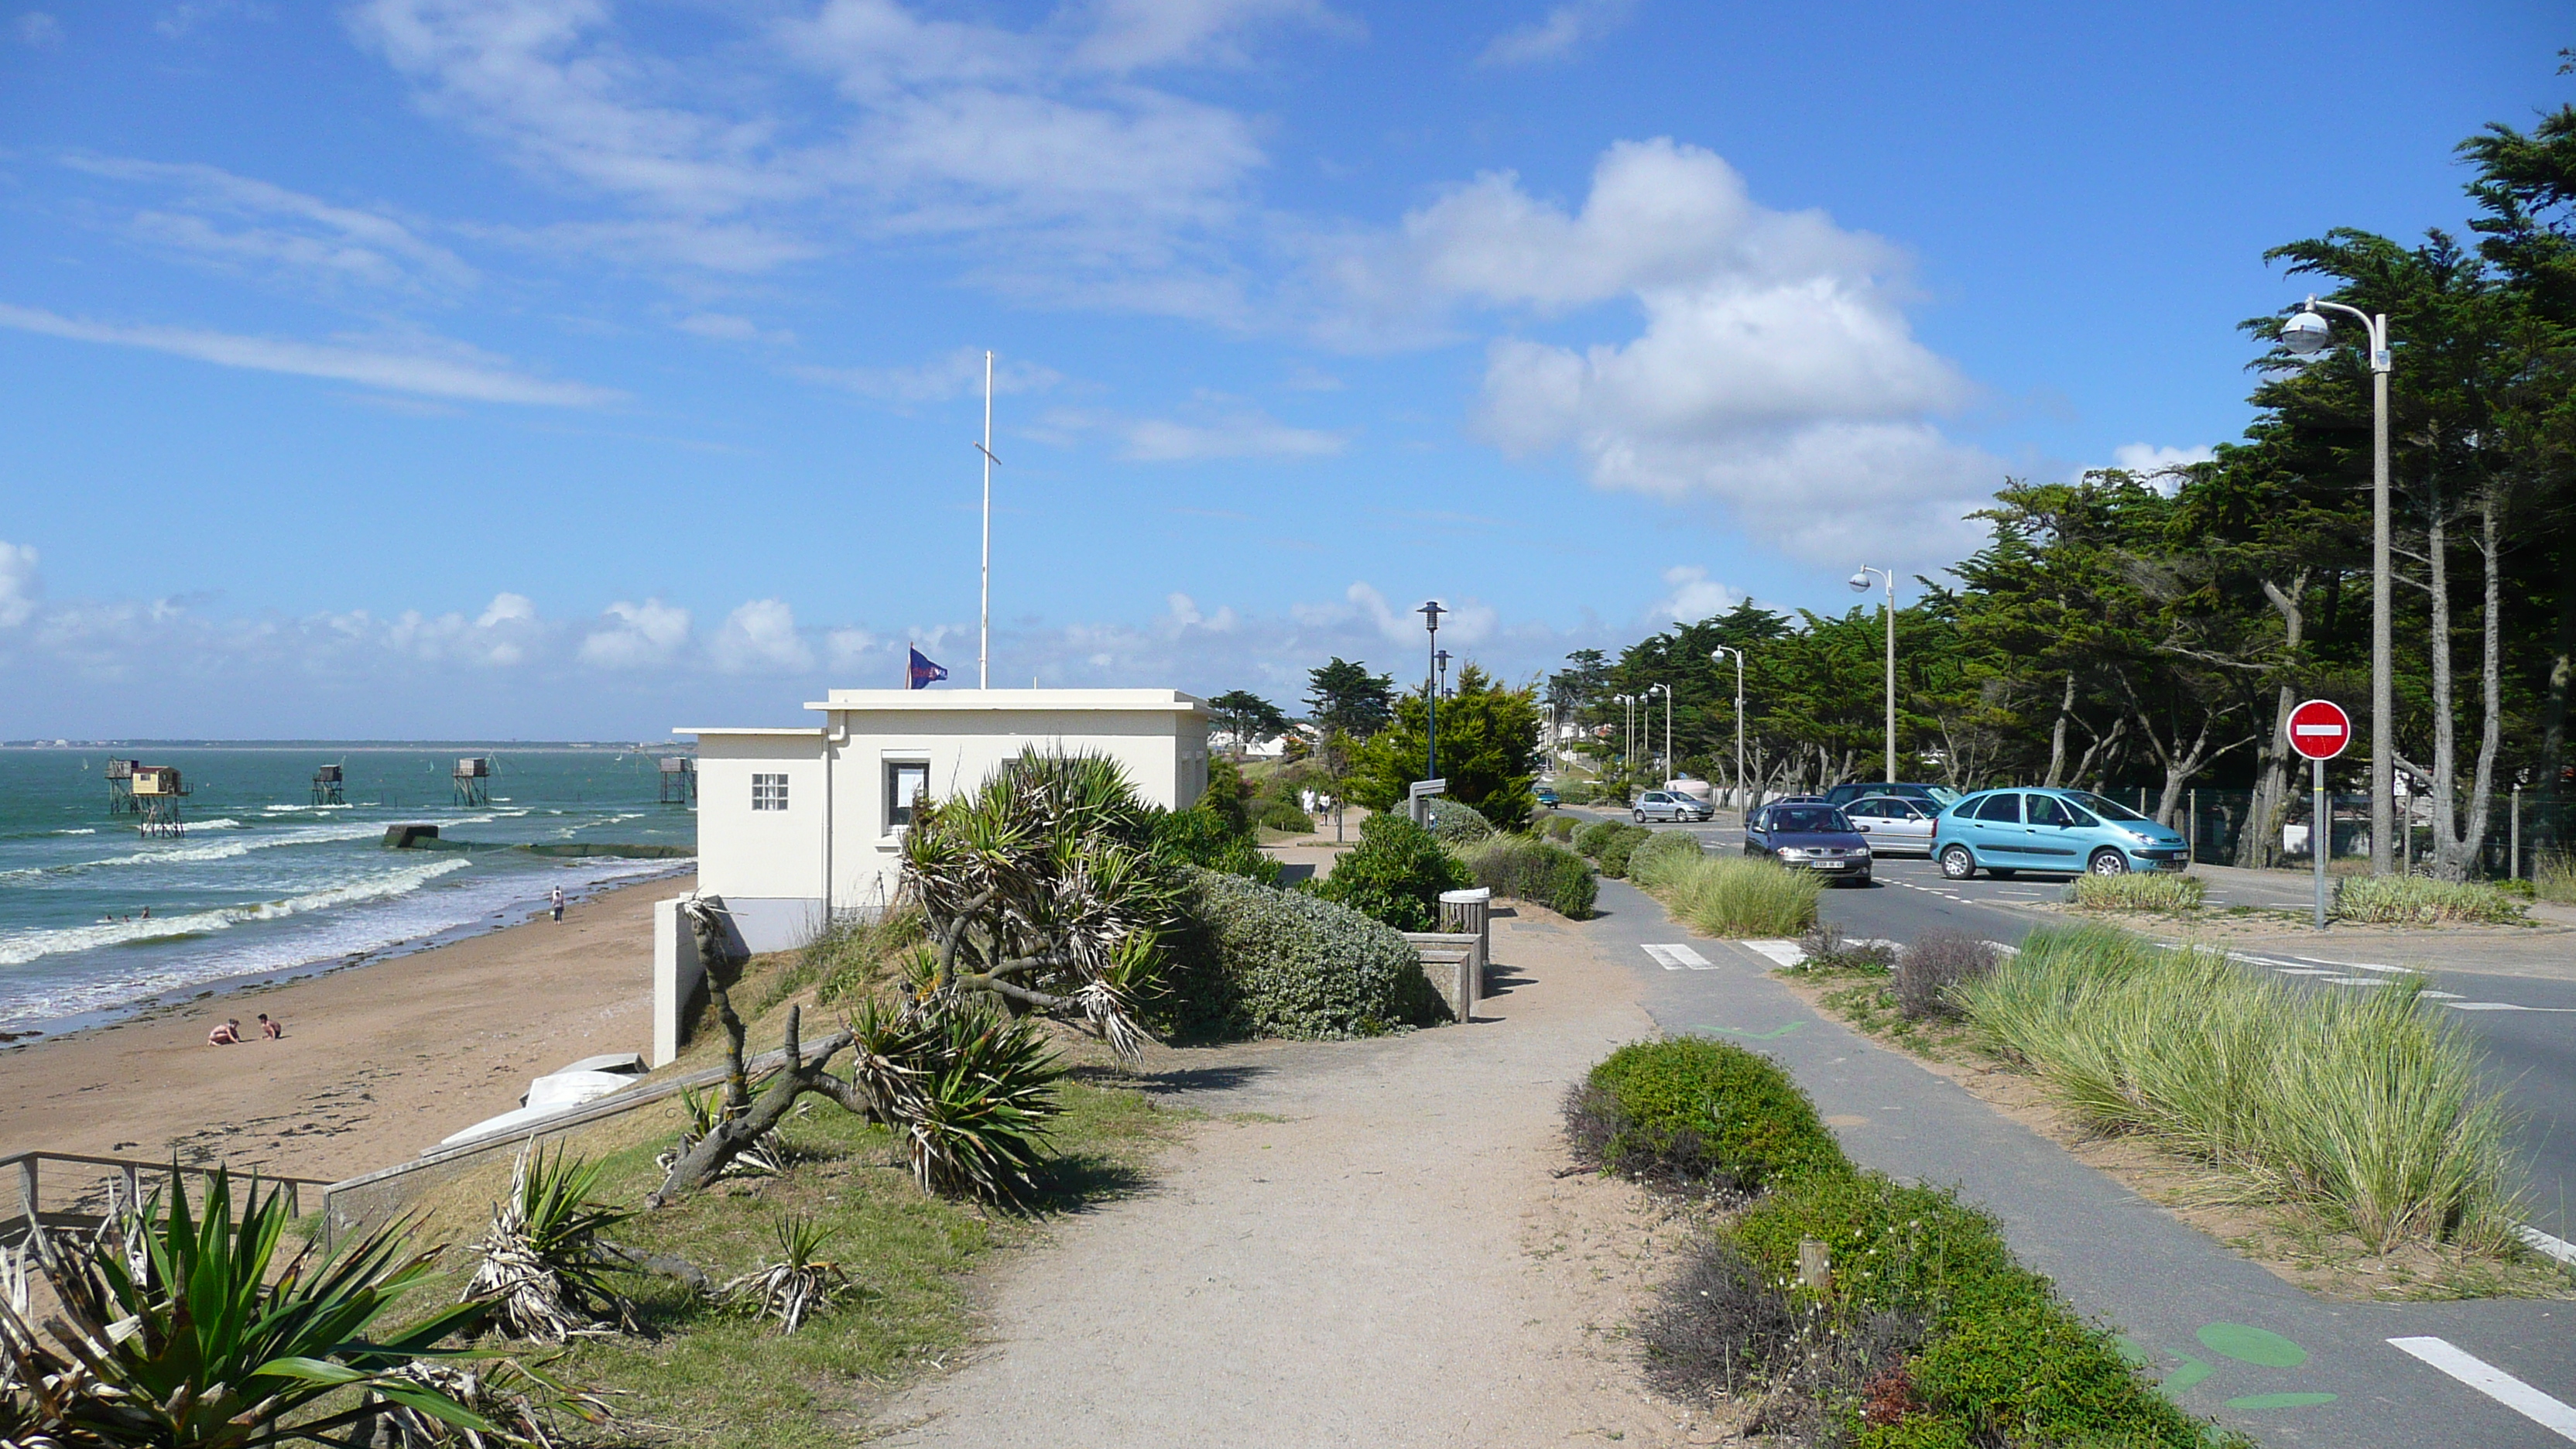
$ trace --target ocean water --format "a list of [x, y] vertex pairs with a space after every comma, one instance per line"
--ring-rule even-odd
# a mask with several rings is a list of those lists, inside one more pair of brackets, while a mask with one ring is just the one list
[[[318, 744], [0, 748], [0, 1032], [53, 1029], [243, 979], [267, 979], [364, 959], [428, 939], [520, 919], [558, 884], [571, 896], [688, 868], [674, 859], [546, 858], [515, 851], [440, 853], [386, 850], [379, 842], [390, 823], [435, 823], [443, 838], [510, 844], [577, 842], [695, 847], [694, 811], [659, 803], [655, 756], [614, 746]], [[143, 839], [132, 815], [111, 815], [104, 766], [111, 757], [179, 767], [188, 790], [182, 838]], [[488, 804], [457, 804], [449, 773], [463, 754], [494, 757]], [[342, 765], [346, 805], [313, 805], [311, 779], [320, 764]]]

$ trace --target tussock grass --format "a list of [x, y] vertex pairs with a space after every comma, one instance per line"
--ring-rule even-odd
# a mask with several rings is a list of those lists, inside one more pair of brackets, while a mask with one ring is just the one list
[[2199, 910], [2206, 895], [2206, 881], [2194, 875], [2132, 874], [2110, 876], [2087, 874], [2073, 884], [2069, 900], [2080, 909], [2092, 910], [2177, 913]]
[[2538, 899], [2561, 904], [2576, 904], [2576, 855], [2559, 852], [2543, 853], [2535, 862], [2530, 882]]
[[1712, 936], [1744, 938], [1797, 938], [1816, 922], [1821, 881], [1810, 873], [1785, 869], [1766, 861], [1736, 856], [1712, 856], [1657, 866], [1654, 883], [1642, 882], [1693, 928]]
[[2492, 886], [2474, 882], [2446, 882], [2411, 876], [2370, 877], [2357, 875], [2337, 881], [2331, 912], [2336, 919], [2382, 924], [2507, 923], [2524, 919], [2528, 907]]
[[2301, 1205], [2383, 1253], [2410, 1243], [2448, 1243], [2482, 1251], [2508, 1250], [2514, 1220], [2512, 1118], [2500, 1094], [2481, 1086], [2472, 1039], [2453, 1020], [2419, 1008], [2420, 985], [2410, 980], [2372, 991], [2302, 988], [2246, 971], [2215, 952], [2164, 949], [2113, 927], [2086, 925], [2033, 932], [2017, 955], [1954, 992], [1990, 1044], [2029, 1063], [2065, 1102], [2102, 1128], [2143, 1132], [2237, 1176], [2250, 1198]]

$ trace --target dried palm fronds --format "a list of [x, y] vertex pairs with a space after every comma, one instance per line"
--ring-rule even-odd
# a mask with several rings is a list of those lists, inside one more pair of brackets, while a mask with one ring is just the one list
[[[793, 1161], [794, 1151], [776, 1129], [760, 1133], [752, 1142], [738, 1150], [719, 1173], [718, 1177], [765, 1177], [781, 1175]], [[667, 1173], [723, 1121], [718, 1096], [690, 1088], [682, 1092], [682, 1102], [692, 1124], [683, 1129], [675, 1146], [655, 1156], [657, 1167]]]
[[635, 1328], [630, 1304], [608, 1286], [607, 1275], [621, 1265], [603, 1251], [597, 1235], [633, 1214], [590, 1198], [602, 1170], [599, 1164], [538, 1148], [532, 1139], [514, 1163], [511, 1195], [495, 1207], [493, 1222], [476, 1248], [480, 1262], [464, 1294], [466, 1301], [487, 1303], [503, 1331], [515, 1337], [557, 1345], [577, 1336], [603, 1336]]
[[374, 1401], [375, 1424], [366, 1441], [371, 1449], [426, 1449], [460, 1445], [467, 1449], [491, 1449], [501, 1445], [554, 1449], [562, 1420], [569, 1418], [593, 1425], [607, 1422], [610, 1409], [602, 1397], [570, 1388], [532, 1366], [507, 1357], [460, 1356], [416, 1359], [391, 1375], [465, 1406], [493, 1429], [487, 1430], [451, 1423], [409, 1405], [379, 1398]]
[[809, 1217], [783, 1217], [775, 1228], [783, 1259], [726, 1282], [717, 1291], [718, 1298], [757, 1317], [776, 1317], [790, 1335], [797, 1331], [811, 1314], [831, 1308], [833, 1293], [850, 1282], [844, 1268], [817, 1256], [830, 1234]]

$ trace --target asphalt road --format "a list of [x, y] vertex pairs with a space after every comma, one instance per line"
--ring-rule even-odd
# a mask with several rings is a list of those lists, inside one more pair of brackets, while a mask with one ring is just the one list
[[[2576, 1242], [2576, 983], [2444, 968], [2433, 973], [2431, 996], [2467, 1020], [2485, 1045], [2488, 1073], [2522, 1117], [2521, 1142], [2528, 1160], [2527, 1219], [2537, 1230]], [[2015, 945], [2040, 919], [2015, 907], [2060, 898], [2069, 877], [2021, 875], [2003, 882], [1981, 875], [1969, 882], [1948, 882], [1929, 859], [1893, 855], [1877, 860], [1870, 887], [1831, 887], [1824, 895], [1824, 914], [1849, 936], [1909, 942], [1928, 930], [1952, 930]], [[2405, 969], [2359, 960], [2329, 943], [2312, 955], [2267, 951], [2242, 953], [2247, 969], [2270, 970], [2324, 989], [2374, 990]], [[2209, 891], [2209, 905], [2301, 909], [2314, 899], [2304, 881], [2276, 880], [2230, 871]], [[1717, 824], [1650, 827], [1689, 830], [1713, 850], [1741, 850], [1741, 830]]]
[[[2251, 1431], [2266, 1444], [2405, 1449], [2472, 1444], [2537, 1448], [2576, 1440], [2576, 1304], [2521, 1300], [2444, 1304], [2350, 1304], [2315, 1299], [2176, 1220], [1947, 1081], [1819, 1015], [1766, 973], [1770, 963], [1748, 944], [1697, 939], [1624, 882], [1603, 883], [1601, 913], [1585, 932], [1638, 976], [1643, 1002], [1662, 1030], [1736, 1040], [1779, 1058], [1808, 1090], [1857, 1162], [1910, 1178], [1951, 1184], [1998, 1216], [2023, 1259], [2053, 1278], [2079, 1311], [2107, 1319], [2185, 1408]], [[2001, 906], [2002, 891], [2045, 892], [2047, 886], [1980, 882], [1966, 890], [1937, 890], [1899, 863], [1873, 888], [1830, 893], [1831, 915], [1854, 933], [1901, 939], [1937, 924], [2010, 941], [2033, 922]], [[2426, 1361], [2446, 1357], [2455, 1373]]]

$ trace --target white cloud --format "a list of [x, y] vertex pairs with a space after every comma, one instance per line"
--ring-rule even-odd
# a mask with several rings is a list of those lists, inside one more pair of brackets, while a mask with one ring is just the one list
[[97, 323], [0, 302], [0, 326], [74, 340], [144, 348], [222, 365], [348, 382], [400, 392], [465, 400], [548, 406], [596, 406], [620, 400], [625, 394], [584, 384], [543, 379], [510, 369], [508, 360], [462, 344], [435, 339], [405, 338], [389, 342], [315, 343], [151, 325], [131, 326]]
[[[980, 396], [984, 380], [984, 351], [968, 345], [918, 365], [886, 368], [795, 367], [788, 370], [797, 377], [891, 403], [924, 404], [947, 401], [962, 396]], [[1048, 391], [1062, 383], [1062, 375], [1051, 368], [1023, 359], [995, 358], [992, 381], [997, 396]]]
[[1241, 399], [1202, 390], [1177, 418], [1138, 418], [1066, 408], [1050, 409], [1025, 433], [1047, 443], [1068, 447], [1084, 434], [1101, 433], [1116, 439], [1118, 457], [1141, 462], [1197, 462], [1221, 459], [1295, 459], [1338, 455], [1349, 442], [1347, 434], [1292, 426]]
[[14, 32], [22, 43], [34, 48], [51, 48], [62, 44], [63, 32], [60, 23], [53, 15], [40, 11], [27, 11], [18, 16], [13, 25]]
[[763, 329], [751, 319], [731, 314], [700, 312], [682, 318], [674, 325], [681, 331], [712, 340], [746, 342], [762, 342], [782, 346], [792, 346], [796, 340], [794, 331], [786, 329]]
[[42, 582], [38, 570], [38, 552], [32, 545], [15, 545], [0, 539], [0, 628], [13, 628], [25, 622], [33, 613], [42, 591]]
[[2138, 442], [2116, 446], [2113, 455], [2113, 466], [2118, 469], [2142, 475], [2168, 474], [2173, 471], [2213, 460], [2216, 452], [2211, 444], [2185, 447], [2161, 446]]
[[65, 166], [88, 174], [169, 191], [172, 210], [154, 208], [137, 212], [129, 226], [135, 237], [226, 268], [248, 268], [325, 286], [344, 284], [449, 291], [471, 287], [480, 279], [476, 270], [451, 251], [422, 237], [416, 228], [380, 211], [344, 206], [208, 165], [156, 163], [123, 158], [76, 155], [64, 159]]
[[602, 619], [616, 621], [595, 627], [584, 638], [577, 653], [581, 663], [609, 669], [645, 668], [669, 663], [687, 641], [692, 617], [686, 609], [665, 605], [659, 598], [649, 598], [640, 604], [620, 600], [604, 609]]
[[1221, 606], [1214, 615], [1205, 615], [1190, 595], [1173, 591], [1166, 598], [1167, 611], [1162, 622], [1166, 632], [1176, 634], [1189, 629], [1200, 629], [1219, 634], [1231, 633], [1240, 627], [1241, 621], [1232, 606]]
[[356, 641], [378, 636], [388, 650], [426, 663], [457, 662], [504, 669], [527, 662], [532, 649], [541, 647], [547, 631], [529, 598], [505, 591], [496, 595], [480, 616], [470, 621], [459, 611], [429, 617], [416, 610], [405, 611], [383, 626], [380, 637], [371, 617], [363, 611], [328, 617], [332, 629]]
[[1662, 577], [1669, 593], [1646, 610], [1641, 621], [1657, 628], [1669, 623], [1693, 624], [1727, 612], [1747, 598], [1743, 593], [1708, 577], [1706, 569], [1696, 566], [1677, 566], [1664, 570]]
[[831, 668], [838, 674], [885, 662], [894, 644], [862, 628], [845, 627], [828, 631], [826, 638], [827, 657]]
[[1634, 0], [1570, 0], [1551, 9], [1543, 18], [1499, 34], [1480, 55], [1478, 63], [1490, 66], [1514, 66], [1552, 62], [1569, 58], [1579, 47], [1624, 25], [1634, 9]]
[[1643, 318], [1635, 335], [1578, 349], [1508, 335], [1489, 343], [1481, 413], [1484, 435], [1512, 454], [1571, 453], [1596, 485], [1719, 505], [1749, 532], [1807, 560], [1840, 564], [1853, 548], [1868, 548], [1907, 565], [1944, 563], [1975, 538], [1962, 520], [2000, 481], [2000, 462], [1944, 438], [1929, 419], [1970, 401], [1975, 390], [1950, 362], [1915, 341], [1904, 314], [1905, 256], [1879, 238], [1839, 228], [1820, 212], [1778, 213], [1751, 201], [1741, 176], [1712, 152], [1657, 140], [1614, 144], [1597, 162], [1591, 192], [1578, 212], [1530, 196], [1510, 174], [1486, 175], [1407, 216], [1392, 234], [1345, 243], [1327, 268], [1343, 310], [1327, 327], [1351, 342], [1420, 340], [1449, 333], [1461, 307], [1551, 315], [1625, 298]]
[[731, 613], [709, 646], [717, 668], [729, 673], [812, 670], [815, 662], [813, 649], [798, 635], [791, 606], [782, 600], [772, 598], [746, 602]]

